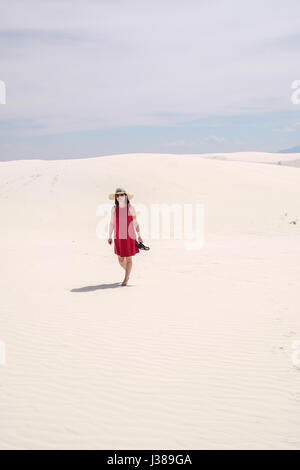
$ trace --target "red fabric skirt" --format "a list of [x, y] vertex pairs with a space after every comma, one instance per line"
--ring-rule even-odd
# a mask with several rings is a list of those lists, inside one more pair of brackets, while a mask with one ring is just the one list
[[134, 227], [133, 219], [129, 212], [129, 208], [128, 205], [122, 208], [116, 205], [115, 216], [114, 244], [114, 253], [122, 257], [126, 257], [133, 256], [137, 253], [139, 253], [139, 249], [136, 245], [136, 235]]

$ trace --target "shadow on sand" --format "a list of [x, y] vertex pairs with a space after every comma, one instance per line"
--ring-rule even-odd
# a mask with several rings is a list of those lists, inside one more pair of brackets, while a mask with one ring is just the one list
[[[72, 289], [71, 292], [86, 292], [93, 291], [101, 289], [107, 289], [121, 287], [126, 287], [121, 285], [121, 282], [117, 282], [119, 283], [103, 284], [92, 286], [87, 286], [85, 287]], [[130, 285], [125, 286], [128, 287], [130, 287]]]

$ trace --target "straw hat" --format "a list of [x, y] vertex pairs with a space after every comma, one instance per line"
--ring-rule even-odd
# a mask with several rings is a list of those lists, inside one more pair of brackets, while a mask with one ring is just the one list
[[115, 200], [115, 194], [121, 192], [123, 192], [127, 195], [128, 199], [129, 200], [133, 198], [133, 195], [128, 193], [127, 192], [124, 188], [117, 188], [114, 193], [109, 194], [108, 198], [112, 200]]

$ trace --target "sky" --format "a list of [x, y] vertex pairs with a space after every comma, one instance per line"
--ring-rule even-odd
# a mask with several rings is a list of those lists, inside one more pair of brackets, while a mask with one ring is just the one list
[[300, 105], [292, 102], [292, 83], [300, 79], [299, 55], [300, 49], [300, 4], [299, 0], [154, 0], [26, 0], [0, 0], [0, 80], [6, 84], [6, 104], [0, 104], [0, 160], [84, 158], [127, 153], [209, 153], [251, 151], [273, 152], [300, 145]]

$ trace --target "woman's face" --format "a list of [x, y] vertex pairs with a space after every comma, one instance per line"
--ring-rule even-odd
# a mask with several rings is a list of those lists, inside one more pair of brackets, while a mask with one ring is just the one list
[[125, 199], [126, 198], [125, 193], [116, 193], [116, 198], [119, 203], [124, 203]]

